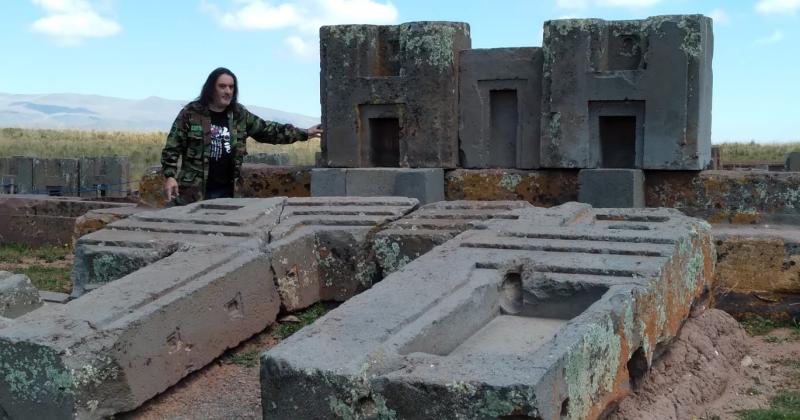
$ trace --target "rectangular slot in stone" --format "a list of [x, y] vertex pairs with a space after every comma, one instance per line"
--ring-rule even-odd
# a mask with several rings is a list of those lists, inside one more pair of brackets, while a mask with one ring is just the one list
[[516, 162], [516, 153], [518, 137], [518, 125], [519, 117], [517, 95], [517, 90], [507, 89], [509, 90], [494, 90], [490, 91], [490, 137], [491, 141], [490, 154], [490, 166], [503, 167], [506, 162]]
[[62, 186], [47, 186], [46, 188], [48, 196], [61, 196], [63, 195]]
[[602, 167], [607, 168], [634, 168], [636, 160], [636, 116], [599, 116], [599, 125]]
[[400, 127], [398, 118], [369, 118], [369, 134], [371, 153], [370, 152], [372, 166], [381, 167], [399, 167], [399, 139]]
[[[510, 272], [504, 276], [501, 287], [480, 288], [474, 299], [463, 301], [461, 305], [452, 309], [437, 323], [430, 326], [400, 349], [399, 354], [404, 355], [416, 352], [441, 356], [492, 353], [519, 354], [535, 350], [553, 338], [553, 334], [571, 319], [581, 314], [609, 289], [605, 286], [574, 284], [559, 284], [554, 286], [555, 282], [549, 281], [542, 285], [524, 285], [520, 273]], [[488, 311], [477, 311], [473, 308], [479, 303], [484, 307], [493, 308]]]

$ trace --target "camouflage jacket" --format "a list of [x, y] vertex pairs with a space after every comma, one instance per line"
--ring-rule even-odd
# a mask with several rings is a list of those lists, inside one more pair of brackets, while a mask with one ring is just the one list
[[[185, 204], [203, 199], [209, 168], [209, 161], [211, 141], [210, 132], [211, 119], [208, 107], [195, 100], [185, 106], [179, 113], [171, 129], [162, 152], [161, 163], [164, 177], [175, 177], [179, 185], [179, 203]], [[246, 142], [248, 136], [262, 143], [285, 144], [306, 140], [308, 133], [289, 124], [282, 124], [264, 120], [251, 113], [243, 106], [237, 104], [234, 110], [228, 112], [229, 130], [231, 134], [231, 151], [234, 161], [234, 181], [238, 180], [243, 159], [247, 155]], [[181, 162], [179, 171], [178, 166], [179, 157]]]

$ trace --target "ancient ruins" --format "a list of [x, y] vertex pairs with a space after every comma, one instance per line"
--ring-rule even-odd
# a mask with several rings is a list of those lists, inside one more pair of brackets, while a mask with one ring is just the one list
[[[39, 293], [26, 277], [0, 271], [0, 418], [102, 418], [133, 410], [287, 314], [326, 300], [344, 303], [260, 356], [263, 418], [419, 419], [440, 418], [523, 419], [593, 419], [603, 416], [650, 368], [693, 310], [702, 310], [718, 283], [730, 288], [725, 295], [743, 299], [745, 292], [768, 283], [754, 271], [781, 276], [783, 289], [793, 289], [798, 269], [782, 263], [797, 260], [800, 240], [770, 231], [742, 239], [736, 223], [799, 222], [800, 175], [704, 171], [712, 161], [710, 138], [713, 38], [710, 18], [696, 15], [654, 17], [638, 21], [560, 20], [545, 22], [543, 47], [472, 49], [467, 23], [415, 22], [392, 26], [346, 25], [321, 28], [323, 142], [320, 168], [289, 168], [284, 157], [252, 158], [242, 171], [241, 198], [208, 200], [186, 206], [155, 209], [54, 197], [0, 196], [0, 216], [21, 222], [0, 229], [2, 242], [44, 237], [66, 219], [76, 222], [72, 296], [55, 297]], [[4, 188], [20, 192], [98, 191], [124, 177], [101, 161], [0, 159]], [[734, 281], [752, 244], [768, 242], [773, 256], [758, 263], [746, 285]], [[69, 169], [78, 177], [56, 177]]]

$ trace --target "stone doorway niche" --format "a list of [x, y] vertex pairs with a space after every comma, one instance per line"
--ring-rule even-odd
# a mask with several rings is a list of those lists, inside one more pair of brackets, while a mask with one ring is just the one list
[[400, 167], [400, 140], [402, 132], [402, 104], [384, 104], [382, 105], [359, 105], [359, 144], [361, 167]]
[[643, 153], [645, 114], [645, 101], [589, 101], [590, 135], [590, 143], [596, 167], [601, 168], [642, 168]]
[[490, 127], [489, 166], [498, 167], [516, 166], [516, 161], [519, 127], [519, 109], [516, 89], [498, 89], [489, 91], [490, 105]]

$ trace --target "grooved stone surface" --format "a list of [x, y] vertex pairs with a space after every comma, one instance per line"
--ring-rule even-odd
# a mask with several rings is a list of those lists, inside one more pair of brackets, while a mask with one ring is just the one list
[[264, 418], [352, 418], [365, 417], [418, 419], [437, 418], [494, 418], [505, 416], [582, 419], [599, 417], [605, 406], [629, 390], [627, 363], [630, 358], [650, 360], [657, 345], [672, 338], [712, 278], [714, 251], [708, 224], [670, 210], [598, 210], [576, 202], [550, 209], [522, 208], [509, 211], [518, 219], [493, 219], [433, 249], [262, 355], [261, 376]]

